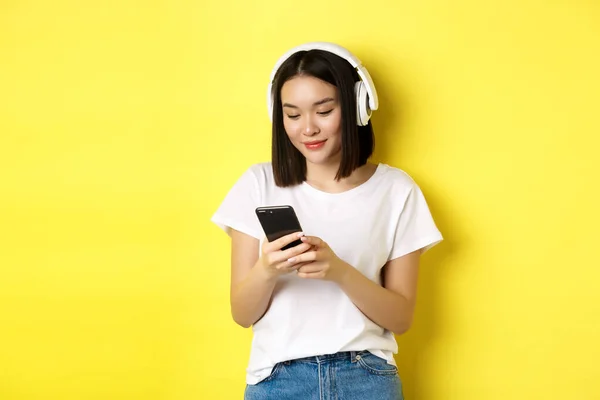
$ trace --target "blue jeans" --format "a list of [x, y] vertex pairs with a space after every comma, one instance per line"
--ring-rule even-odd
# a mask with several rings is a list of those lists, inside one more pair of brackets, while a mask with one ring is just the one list
[[403, 400], [402, 385], [396, 367], [387, 363], [387, 361], [366, 351], [359, 352], [344, 352], [328, 355], [311, 357], [288, 361], [276, 364], [270, 376], [255, 385], [246, 385], [245, 400], [368, 400]]

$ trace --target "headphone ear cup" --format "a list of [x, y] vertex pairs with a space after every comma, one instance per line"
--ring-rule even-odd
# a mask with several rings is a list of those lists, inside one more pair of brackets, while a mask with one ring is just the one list
[[355, 82], [356, 107], [357, 119], [357, 123], [359, 126], [363, 126], [367, 125], [371, 115], [371, 111], [368, 105], [368, 93], [366, 87], [362, 81]]

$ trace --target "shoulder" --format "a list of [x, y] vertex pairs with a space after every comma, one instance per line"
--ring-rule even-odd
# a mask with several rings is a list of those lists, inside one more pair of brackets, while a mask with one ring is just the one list
[[418, 186], [415, 180], [405, 171], [397, 167], [391, 166], [387, 164], [380, 164], [379, 167], [381, 170], [381, 175], [385, 183], [390, 186], [395, 191], [403, 192], [408, 193], [417, 187], [418, 190]]
[[270, 162], [263, 162], [259, 163], [256, 163], [250, 166], [247, 170], [247, 171], [252, 173], [258, 176], [261, 175], [269, 175], [267, 174], [273, 175], [272, 168], [272, 163]]
[[263, 162], [254, 164], [249, 167], [244, 174], [250, 179], [255, 180], [256, 184], [260, 187], [268, 186], [274, 182], [274, 178], [272, 166], [272, 162]]

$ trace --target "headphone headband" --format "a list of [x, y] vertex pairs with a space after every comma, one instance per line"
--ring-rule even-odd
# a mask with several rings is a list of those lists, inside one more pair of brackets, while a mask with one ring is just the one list
[[[290, 57], [294, 54], [301, 51], [318, 50], [326, 51], [334, 54], [348, 61], [357, 72], [360, 78], [360, 87], [366, 89], [369, 111], [365, 110], [362, 111], [363, 118], [368, 114], [364, 123], [366, 124], [370, 116], [370, 111], [378, 109], [378, 98], [375, 86], [369, 73], [358, 58], [345, 48], [334, 43], [328, 42], [309, 42], [295, 47], [289, 50], [279, 58], [270, 75], [270, 79], [267, 92], [267, 101], [269, 112], [269, 117], [272, 118], [273, 107], [272, 88], [274, 78], [281, 65]], [[363, 107], [367, 107], [366, 103]]]

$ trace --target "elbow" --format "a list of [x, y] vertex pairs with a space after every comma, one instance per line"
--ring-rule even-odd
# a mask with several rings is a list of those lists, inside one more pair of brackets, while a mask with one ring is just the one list
[[410, 325], [408, 324], [403, 324], [396, 326], [393, 330], [394, 334], [398, 335], [402, 335], [409, 331], [410, 327]]
[[243, 311], [244, 311], [234, 299], [233, 295], [230, 300], [230, 313], [233, 320], [236, 324], [244, 328], [248, 328], [251, 327], [253, 322], [249, 320]]
[[397, 323], [392, 327], [391, 328], [392, 332], [397, 335], [401, 335], [404, 334], [409, 331], [412, 325], [412, 319], [404, 319], [397, 321]]
[[245, 322], [247, 321], [242, 321], [235, 319], [234, 318], [234, 322], [237, 322], [235, 323], [243, 328], [249, 328], [253, 325], [250, 323]]
[[236, 324], [244, 328], [250, 328], [260, 320], [264, 314], [264, 312], [258, 316], [254, 313], [252, 309], [249, 309], [243, 305], [232, 301], [230, 311], [233, 319]]
[[250, 328], [252, 325], [253, 324], [249, 322], [241, 319], [237, 318], [234, 317], [233, 319], [235, 323], [243, 328]]
[[232, 310], [232, 317], [235, 323], [240, 326], [244, 328], [249, 328], [251, 327], [253, 323], [250, 321], [237, 314]]
[[397, 335], [402, 335], [409, 331], [413, 323], [414, 317], [414, 302], [407, 300], [406, 297], [402, 296], [403, 300], [400, 304], [396, 312], [394, 313], [396, 317], [391, 328], [392, 332]]
[[250, 319], [248, 313], [244, 312], [245, 310], [234, 306], [234, 304], [231, 304], [231, 310], [230, 308], [232, 318], [235, 323], [240, 326], [244, 328], [249, 328], [257, 321]]

